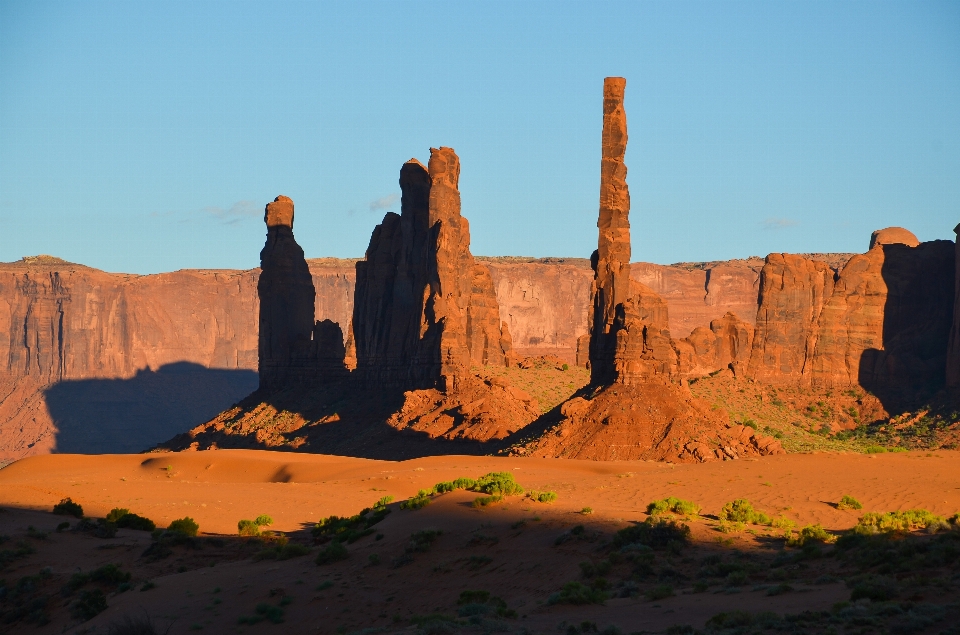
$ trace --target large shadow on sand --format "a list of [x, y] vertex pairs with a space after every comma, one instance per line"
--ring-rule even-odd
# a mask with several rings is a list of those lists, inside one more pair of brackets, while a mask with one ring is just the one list
[[953, 312], [954, 296], [955, 247], [953, 242], [940, 240], [922, 243], [916, 247], [899, 244], [884, 245], [884, 262], [880, 271], [887, 290], [882, 329], [884, 349], [866, 349], [861, 356], [859, 368], [859, 384], [879, 398], [887, 411], [893, 414], [922, 405], [945, 386], [946, 353]]
[[56, 435], [56, 453], [133, 453], [142, 451], [209, 420], [257, 388], [258, 374], [251, 370], [211, 369], [194, 363], [180, 362], [162, 366], [156, 372], [145, 368], [129, 379], [90, 379], [60, 382], [44, 390], [45, 401], [58, 431]]

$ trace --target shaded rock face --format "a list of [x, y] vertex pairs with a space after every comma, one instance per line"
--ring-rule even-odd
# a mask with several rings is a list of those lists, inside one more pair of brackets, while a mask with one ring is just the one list
[[[761, 274], [761, 295], [755, 336], [748, 371], [749, 376], [771, 383], [796, 383], [824, 387], [860, 385], [881, 397], [888, 396], [896, 401], [918, 391], [927, 393], [944, 384], [948, 343], [954, 304], [955, 245], [948, 241], [934, 241], [910, 246], [912, 234], [903, 230], [874, 232], [873, 247], [866, 253], [852, 257], [838, 274], [818, 262], [786, 254], [771, 254]], [[906, 243], [892, 242], [902, 238]]]
[[655, 376], [670, 377], [678, 373], [677, 355], [671, 343], [667, 304], [660, 296], [641, 283], [631, 281], [631, 296], [618, 306], [613, 331], [616, 335], [616, 348], [614, 360], [617, 382], [629, 385]]
[[503, 332], [495, 290], [489, 271], [474, 261], [469, 249], [469, 223], [461, 214], [458, 186], [460, 167], [458, 158], [451, 148], [432, 149], [428, 169], [416, 160], [408, 161], [401, 170], [401, 215], [388, 213], [372, 235], [365, 259], [357, 264], [357, 282], [353, 318], [358, 374], [364, 381], [411, 389], [439, 387], [451, 391], [469, 372], [470, 364], [504, 364], [510, 343], [509, 333]]
[[946, 383], [948, 387], [955, 391], [960, 388], [960, 223], [953, 229], [957, 237], [955, 244], [954, 304], [952, 323], [949, 338], [946, 366]]
[[[189, 429], [241, 398], [257, 387], [257, 271], [184, 271], [146, 276], [108, 273], [69, 262], [24, 262], [0, 264], [0, 460], [56, 451], [93, 451], [86, 437], [106, 439], [96, 452], [122, 451], [135, 444], [140, 450], [168, 436], [173, 429]], [[138, 413], [161, 413], [163, 417], [136, 418]], [[124, 431], [118, 437], [103, 436], [104, 430]], [[82, 430], [92, 422], [99, 430]]]
[[258, 282], [259, 312], [259, 376], [261, 389], [275, 389], [298, 383], [309, 383], [332, 377], [339, 371], [344, 371], [343, 360], [344, 356], [343, 333], [339, 325], [328, 320], [318, 322], [314, 320], [316, 295], [312, 276], [301, 249], [293, 235], [294, 205], [292, 200], [284, 196], [279, 196], [265, 207], [265, 220], [268, 230], [266, 243], [260, 254], [261, 272]]

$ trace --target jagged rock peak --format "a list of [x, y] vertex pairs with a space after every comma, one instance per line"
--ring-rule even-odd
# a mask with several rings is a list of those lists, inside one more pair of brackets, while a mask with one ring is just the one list
[[273, 202], [267, 204], [265, 208], [265, 213], [264, 220], [268, 228], [279, 226], [285, 226], [292, 229], [294, 220], [294, 203], [288, 196], [280, 195], [275, 198]]
[[916, 236], [908, 230], [900, 227], [890, 227], [874, 231], [871, 235], [869, 249], [873, 249], [876, 245], [897, 244], [903, 244], [912, 247], [918, 246], [920, 242]]

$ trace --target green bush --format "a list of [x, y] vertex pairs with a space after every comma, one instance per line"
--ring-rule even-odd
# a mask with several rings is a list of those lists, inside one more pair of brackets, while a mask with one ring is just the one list
[[645, 545], [653, 549], [660, 549], [669, 548], [674, 545], [682, 545], [689, 541], [691, 532], [689, 526], [670, 520], [654, 517], [650, 517], [643, 522], [635, 524], [620, 530], [613, 536], [613, 546], [621, 548], [629, 544], [636, 544]]
[[318, 553], [315, 561], [317, 565], [323, 565], [346, 559], [349, 554], [346, 548], [341, 542], [334, 540]]
[[579, 582], [573, 581], [564, 585], [560, 592], [551, 595], [548, 600], [548, 604], [571, 604], [575, 605], [598, 604], [604, 604], [608, 596], [606, 592], [600, 589], [590, 586], [585, 585]]
[[107, 609], [107, 602], [105, 594], [99, 589], [88, 590], [81, 592], [79, 597], [71, 606], [71, 616], [82, 621], [87, 621]]
[[862, 509], [862, 504], [858, 500], [853, 497], [848, 495], [844, 495], [840, 500], [837, 506], [837, 510], [858, 510]]
[[528, 496], [532, 501], [542, 503], [551, 503], [557, 501], [557, 494], [552, 491], [539, 491], [533, 490], [528, 493]]
[[495, 495], [500, 497], [523, 494], [524, 490], [514, 479], [512, 473], [508, 472], [491, 472], [477, 479], [471, 490], [490, 495]]
[[261, 533], [261, 527], [272, 525], [273, 520], [270, 516], [262, 514], [253, 520], [240, 520], [238, 523], [238, 533], [240, 536], [251, 537], [259, 536]]
[[442, 533], [442, 530], [429, 529], [416, 532], [411, 535], [411, 541], [404, 550], [408, 553], [417, 552], [426, 552], [439, 537]]
[[422, 489], [418, 491], [417, 495], [400, 503], [400, 509], [418, 510], [430, 504], [430, 491]]
[[796, 534], [787, 539], [787, 545], [794, 547], [800, 547], [812, 543], [830, 543], [835, 542], [836, 538], [825, 530], [820, 524], [806, 526]]
[[73, 502], [71, 498], [68, 497], [63, 499], [53, 507], [53, 513], [59, 515], [69, 515], [78, 518], [83, 518], [83, 510], [80, 504]]
[[168, 531], [182, 534], [189, 537], [194, 537], [198, 535], [199, 525], [190, 517], [183, 517], [185, 518], [173, 520], [168, 527]]
[[500, 501], [501, 499], [495, 496], [483, 496], [473, 499], [472, 506], [476, 508], [484, 507]]
[[582, 515], [591, 515], [593, 512], [593, 508], [591, 507], [584, 507], [578, 512]]
[[278, 544], [266, 549], [260, 551], [254, 556], [254, 560], [272, 559], [279, 560], [284, 560], [296, 557], [300, 557], [310, 553], [310, 549], [303, 545], [295, 543], [286, 543], [284, 544]]
[[153, 531], [156, 527], [155, 523], [149, 519], [130, 512], [127, 508], [113, 508], [107, 515], [105, 519], [107, 522], [115, 524], [119, 528], [126, 528], [143, 531]]
[[949, 526], [944, 518], [923, 509], [913, 509], [915, 510], [900, 511], [883, 513], [869, 512], [859, 519], [858, 523], [854, 529], [856, 533], [865, 535], [899, 531], [904, 532], [919, 529], [929, 529], [935, 531]]
[[746, 499], [737, 499], [724, 505], [720, 512], [719, 517], [721, 521], [737, 522], [753, 524], [770, 525], [770, 518], [765, 514], [754, 509], [751, 503]]
[[668, 513], [673, 513], [681, 515], [695, 515], [699, 513], [701, 508], [693, 502], [680, 499], [673, 497], [670, 497], [649, 503], [647, 507], [647, 514], [653, 516]]
[[386, 506], [393, 497], [383, 497], [375, 503], [373, 509], [366, 508], [356, 515], [349, 517], [331, 516], [320, 520], [311, 530], [312, 535], [320, 542], [325, 542], [334, 539], [340, 542], [352, 543], [374, 532], [372, 527], [382, 521], [390, 512]]
[[672, 586], [665, 584], [660, 584], [648, 590], [645, 595], [646, 595], [647, 599], [653, 601], [667, 598], [675, 595]]

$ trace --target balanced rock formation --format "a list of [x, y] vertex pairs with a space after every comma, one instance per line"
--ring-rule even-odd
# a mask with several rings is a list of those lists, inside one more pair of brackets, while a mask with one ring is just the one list
[[413, 158], [401, 167], [400, 184], [402, 192], [401, 214], [388, 213], [374, 231], [364, 260], [357, 263], [357, 281], [353, 319], [358, 374], [369, 383], [415, 389], [437, 387], [449, 392], [468, 376], [471, 363], [503, 365], [509, 352], [510, 336], [503, 332], [495, 290], [488, 269], [475, 262], [470, 252], [469, 222], [462, 216], [458, 186], [460, 163], [452, 148], [432, 149], [428, 169]]
[[268, 390], [283, 388], [295, 383], [309, 383], [343, 374], [345, 370], [343, 334], [340, 326], [330, 320], [314, 321], [316, 295], [312, 277], [303, 252], [293, 236], [294, 204], [290, 198], [281, 195], [266, 206], [264, 219], [267, 226], [266, 243], [260, 254], [261, 274], [258, 281], [259, 313], [259, 368], [260, 388]]

